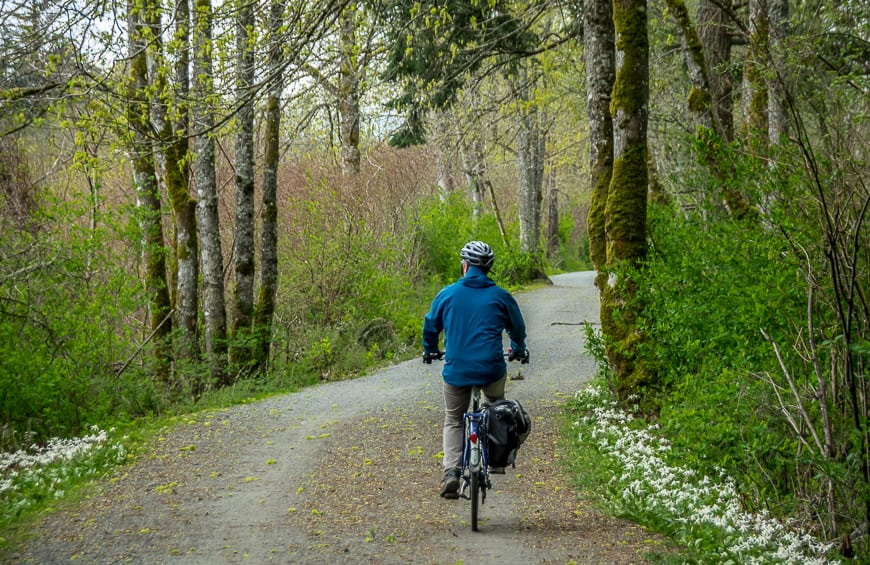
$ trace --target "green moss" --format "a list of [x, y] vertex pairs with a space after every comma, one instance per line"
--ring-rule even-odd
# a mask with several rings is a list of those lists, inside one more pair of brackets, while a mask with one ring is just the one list
[[587, 228], [589, 236], [590, 254], [595, 269], [601, 272], [606, 264], [606, 247], [605, 214], [608, 193], [612, 172], [612, 142], [609, 146], [608, 156], [599, 156], [598, 162], [593, 164], [592, 183], [592, 197], [587, 219]]
[[646, 163], [646, 144], [640, 142], [627, 148], [622, 156], [614, 160], [613, 174], [605, 212], [608, 246], [607, 250], [608, 264], [624, 261], [634, 263], [646, 255], [646, 225], [647, 191], [648, 181]]
[[613, 13], [616, 35], [615, 49], [623, 54], [622, 63], [617, 72], [611, 103], [611, 114], [616, 118], [618, 109], [629, 116], [644, 111], [648, 97], [648, 44], [646, 4], [642, 0], [633, 2], [615, 2]]
[[689, 110], [695, 113], [703, 113], [711, 111], [712, 101], [709, 91], [704, 91], [693, 86], [692, 86], [689, 93], [687, 103]]

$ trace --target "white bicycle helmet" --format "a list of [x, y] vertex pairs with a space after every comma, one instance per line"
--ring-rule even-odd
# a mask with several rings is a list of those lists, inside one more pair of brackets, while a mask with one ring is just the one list
[[476, 266], [487, 272], [492, 267], [494, 260], [494, 254], [492, 249], [488, 244], [478, 241], [469, 241], [462, 249], [460, 253], [461, 259], [470, 265]]

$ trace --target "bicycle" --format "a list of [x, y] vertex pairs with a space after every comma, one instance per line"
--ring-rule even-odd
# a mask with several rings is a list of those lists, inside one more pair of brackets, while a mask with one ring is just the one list
[[[463, 415], [465, 432], [465, 440], [461, 462], [459, 497], [471, 501], [471, 526], [473, 531], [479, 531], [479, 507], [485, 503], [487, 490], [492, 488], [487, 443], [488, 437], [488, 422], [489, 414], [481, 404], [481, 387], [472, 385], [471, 393], [470, 410]], [[517, 360], [526, 365], [529, 361], [528, 349], [524, 354], [513, 359], [509, 351], [504, 354], [510, 361]], [[438, 354], [433, 354], [430, 359], [443, 360], [443, 352]]]
[[481, 392], [479, 386], [473, 386], [472, 390], [471, 411], [464, 414], [465, 430], [465, 445], [463, 451], [459, 494], [460, 498], [471, 499], [471, 526], [473, 531], [478, 531], [479, 506], [485, 502], [487, 489], [491, 489], [490, 468], [488, 464], [487, 439], [488, 413], [481, 409], [480, 402]]

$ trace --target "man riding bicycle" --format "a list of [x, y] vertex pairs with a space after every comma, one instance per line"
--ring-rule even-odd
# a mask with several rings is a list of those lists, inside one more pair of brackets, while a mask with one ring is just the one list
[[460, 251], [462, 276], [457, 282], [443, 288], [434, 299], [423, 323], [423, 359], [426, 364], [442, 356], [439, 346], [440, 332], [445, 332], [445, 361], [443, 369], [445, 413], [443, 428], [443, 459], [444, 477], [439, 494], [445, 498], [458, 498], [461, 460], [464, 442], [463, 415], [469, 404], [472, 386], [479, 386], [487, 400], [491, 402], [504, 398], [506, 371], [502, 342], [502, 332], [506, 331], [510, 339], [509, 360], [527, 361], [529, 355], [525, 345], [526, 331], [524, 320], [516, 300], [508, 291], [498, 286], [487, 276], [494, 262], [494, 254], [490, 246], [480, 241], [470, 241]]

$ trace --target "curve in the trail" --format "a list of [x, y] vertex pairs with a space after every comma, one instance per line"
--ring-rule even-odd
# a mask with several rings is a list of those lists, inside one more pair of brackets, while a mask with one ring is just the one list
[[[397, 452], [390, 455], [384, 414], [403, 414], [403, 441], [413, 435], [412, 451], [437, 452], [440, 448], [441, 381], [438, 364], [426, 365], [413, 359], [351, 381], [329, 383], [255, 403], [190, 416], [155, 442], [151, 452], [113, 478], [93, 498], [47, 517], [34, 534], [35, 538], [9, 562], [58, 563], [74, 559], [84, 563], [246, 563], [287, 562], [454, 563], [466, 556], [478, 562], [564, 562], [575, 557], [572, 548], [585, 547], [590, 562], [627, 562], [606, 552], [594, 560], [596, 542], [576, 538], [590, 522], [571, 517], [574, 502], [557, 518], [545, 508], [535, 508], [536, 498], [522, 498], [535, 488], [521, 477], [506, 476], [482, 507], [484, 536], [470, 537], [463, 506], [444, 506], [436, 494], [440, 464], [432, 457], [406, 457]], [[555, 481], [550, 460], [536, 467], [534, 460], [552, 458], [551, 449], [559, 430], [542, 416], [554, 413], [554, 397], [573, 394], [595, 371], [594, 363], [583, 352], [583, 322], [598, 322], [598, 299], [591, 272], [552, 276], [551, 284], [517, 295], [528, 326], [529, 365], [511, 364], [508, 397], [519, 398], [537, 418], [535, 447], [523, 447], [529, 476], [539, 471], [542, 483]], [[382, 474], [330, 466], [334, 460], [349, 468], [360, 463], [348, 451], [356, 443], [365, 448], [370, 442], [374, 460], [395, 458], [402, 473], [414, 475], [404, 499], [366, 498], [356, 511], [376, 525], [385, 515], [406, 524], [410, 543], [363, 538], [358, 528], [345, 531], [312, 531], [312, 524], [340, 528], [335, 521], [308, 519], [318, 511], [311, 493], [328, 480], [336, 513], [365, 483], [365, 475], [384, 482]], [[613, 533], [624, 542], [626, 533], [620, 530]], [[396, 481], [387, 481], [382, 488], [391, 490]]]

